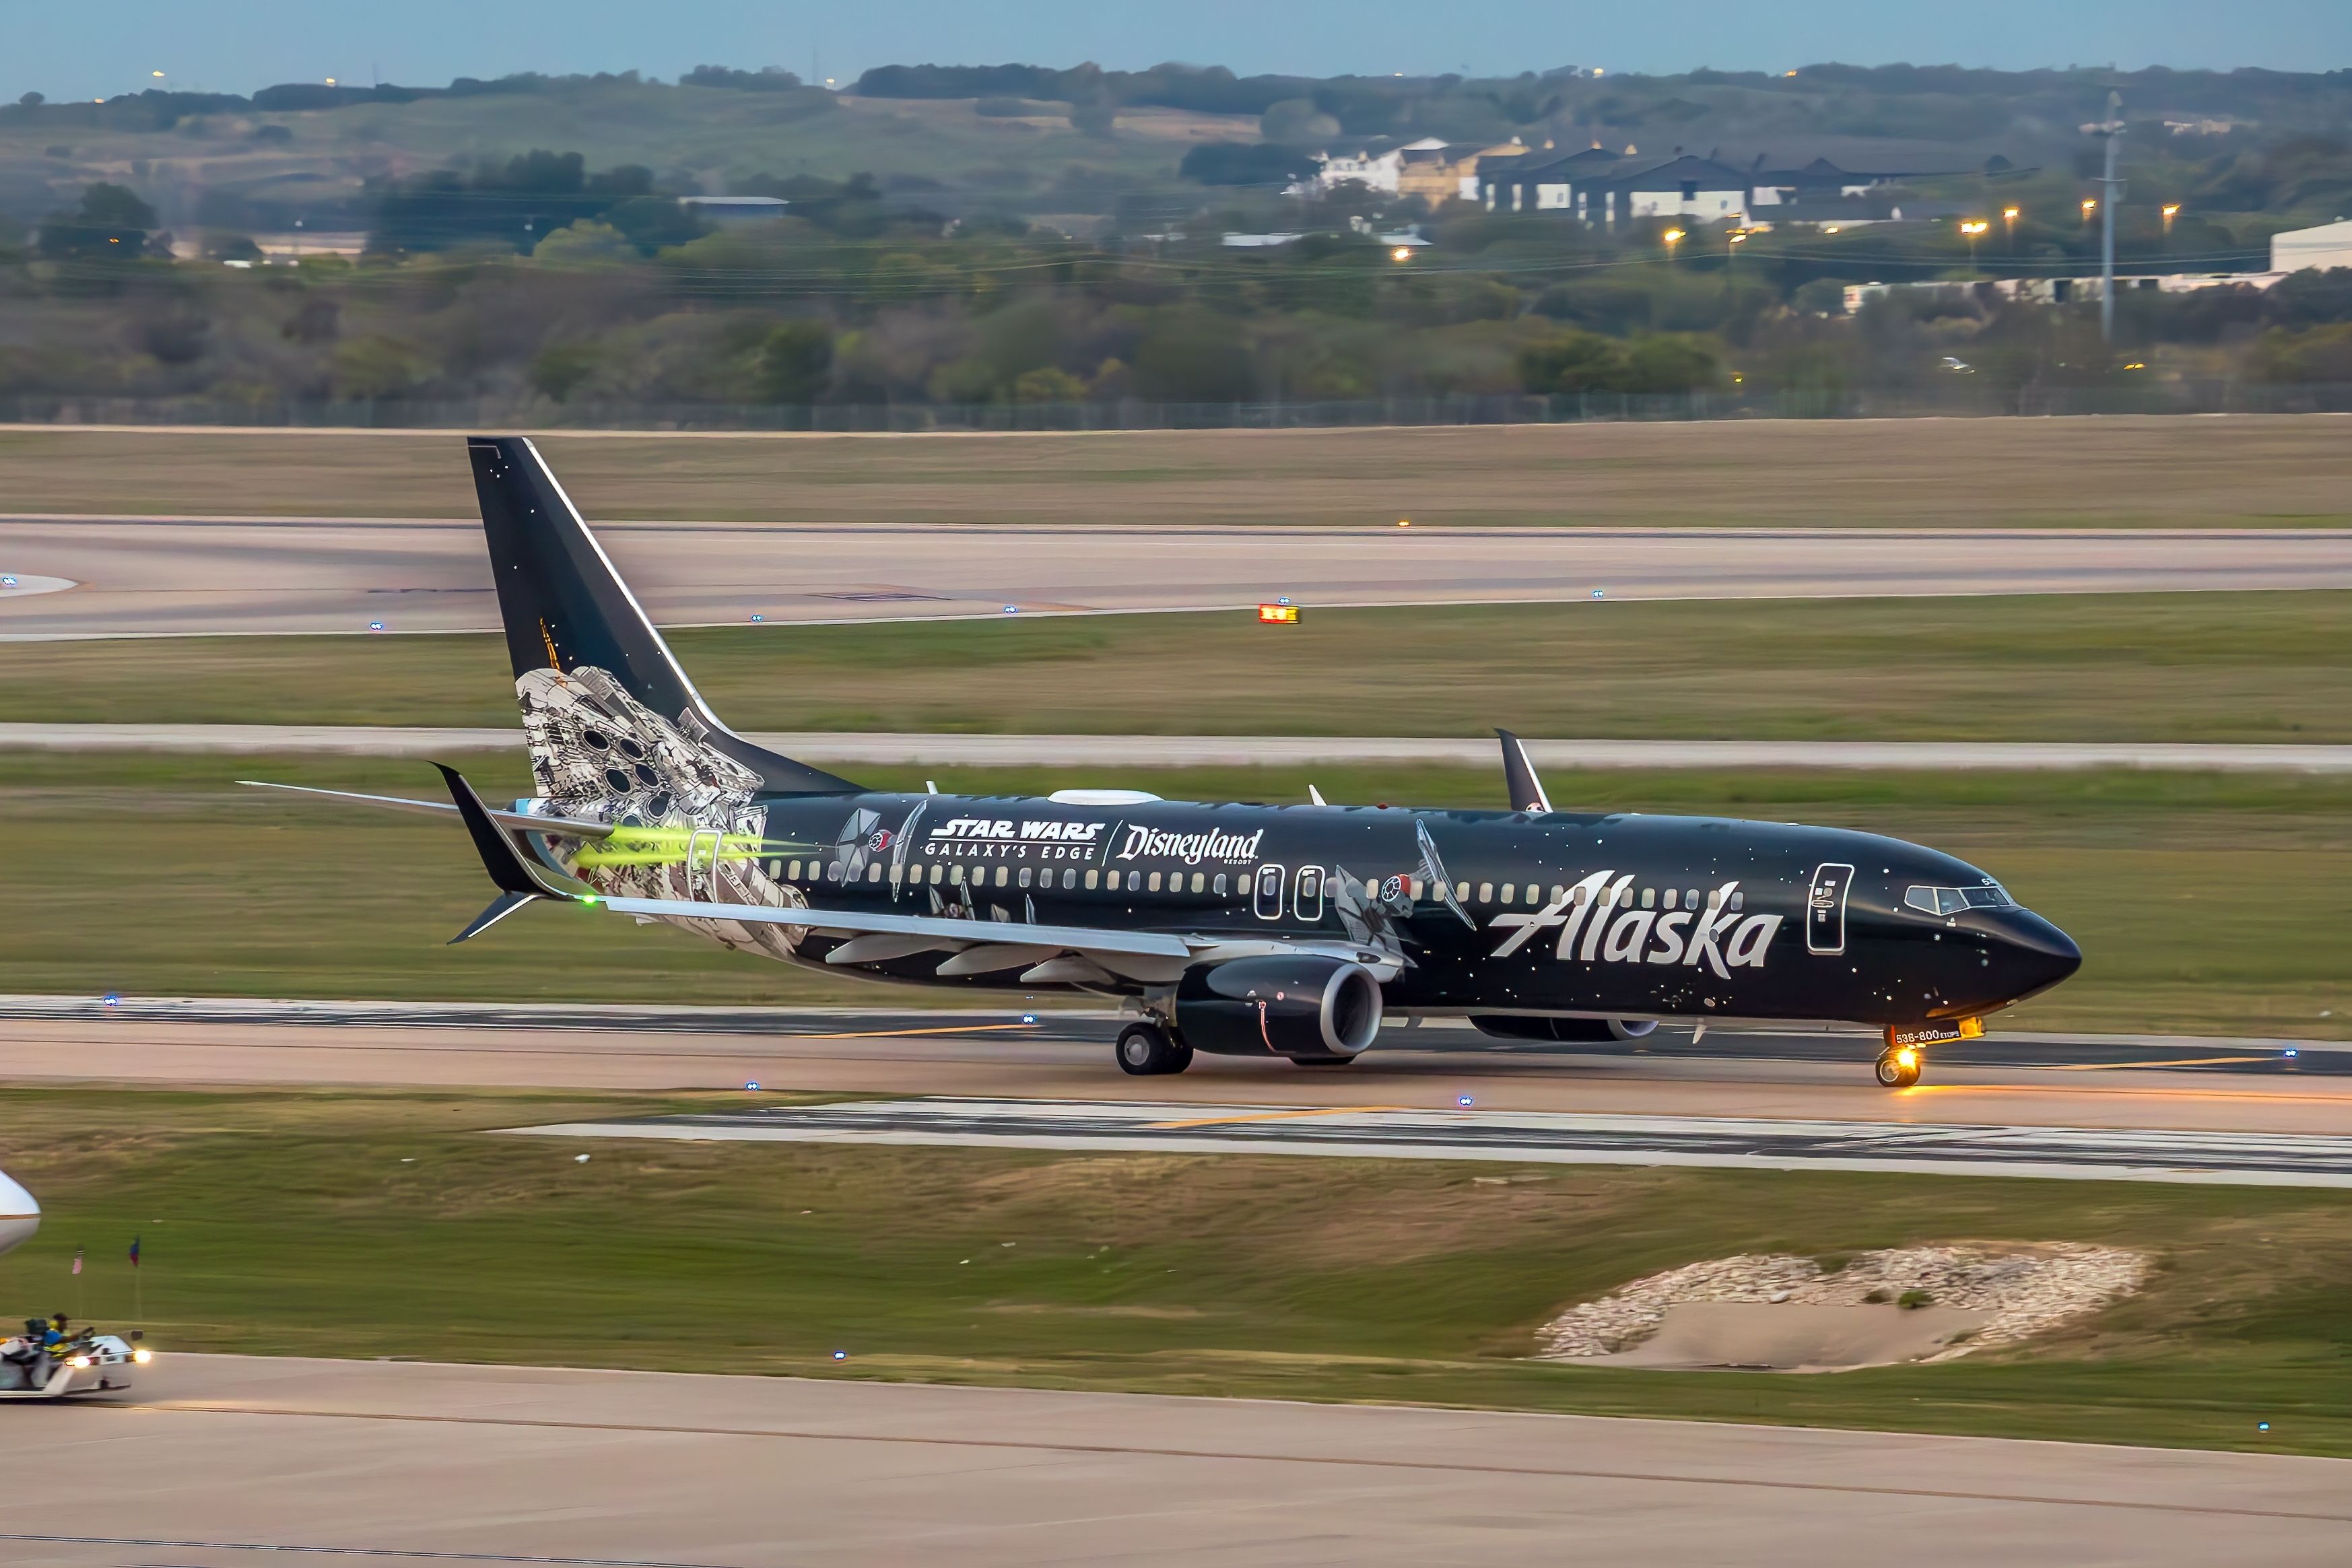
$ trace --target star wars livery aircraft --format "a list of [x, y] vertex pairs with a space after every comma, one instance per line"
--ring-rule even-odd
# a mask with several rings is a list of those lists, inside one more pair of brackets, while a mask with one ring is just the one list
[[536, 786], [535, 796], [493, 810], [455, 770], [442, 768], [452, 803], [347, 797], [460, 818], [499, 892], [460, 942], [538, 900], [563, 900], [692, 931], [731, 949], [835, 972], [971, 991], [1064, 992], [1120, 1000], [1134, 1017], [1116, 1042], [1118, 1064], [1136, 1075], [1183, 1071], [1196, 1051], [1280, 1057], [1306, 1066], [1344, 1065], [1373, 1044], [1385, 1017], [1460, 1013], [1500, 1039], [1568, 1041], [1635, 1039], [1664, 1022], [1714, 1026], [1757, 1020], [1831, 1020], [1883, 1029], [1879, 1080], [1896, 1088], [1916, 1081], [1922, 1046], [1979, 1034], [1984, 1016], [2065, 979], [2081, 963], [2075, 944], [1976, 868], [1927, 848], [1864, 833], [1788, 824], [1554, 808], [1516, 739], [1502, 736], [1510, 811], [1177, 802], [1126, 789], [1067, 789], [1040, 799], [879, 792], [767, 750], [731, 731], [709, 709], [533, 446], [524, 439], [473, 437], [469, 449]]

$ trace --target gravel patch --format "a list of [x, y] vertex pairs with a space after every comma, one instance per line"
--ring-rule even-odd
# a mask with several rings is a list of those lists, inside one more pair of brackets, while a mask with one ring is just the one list
[[2030, 1245], [1965, 1244], [1855, 1253], [1842, 1270], [1828, 1273], [1811, 1258], [1790, 1255], [1746, 1255], [1696, 1263], [1634, 1281], [1606, 1297], [1571, 1308], [1541, 1330], [1538, 1358], [1563, 1360], [1611, 1354], [1638, 1343], [1656, 1331], [1669, 1306], [1696, 1301], [1850, 1305], [1898, 1301], [1909, 1291], [1925, 1292], [1936, 1305], [1990, 1312], [1991, 1319], [1972, 1336], [1929, 1359], [1945, 1361], [1978, 1349], [2021, 1342], [2138, 1291], [2150, 1272], [2152, 1258], [2128, 1249], [2056, 1242]]

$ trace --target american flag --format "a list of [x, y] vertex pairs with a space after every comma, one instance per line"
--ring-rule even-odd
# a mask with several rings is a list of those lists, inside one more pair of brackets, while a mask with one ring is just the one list
[[71, 1273], [78, 1276], [83, 1271], [83, 1253], [81, 1249], [78, 1249], [71, 1266]]

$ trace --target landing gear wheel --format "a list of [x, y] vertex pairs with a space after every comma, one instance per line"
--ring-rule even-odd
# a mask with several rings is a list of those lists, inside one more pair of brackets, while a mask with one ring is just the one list
[[1115, 1052], [1121, 1070], [1130, 1075], [1146, 1076], [1181, 1072], [1191, 1064], [1192, 1050], [1174, 1040], [1167, 1030], [1152, 1023], [1132, 1023], [1121, 1031]]
[[1875, 1066], [1875, 1076], [1880, 1085], [1891, 1089], [1906, 1089], [1917, 1084], [1921, 1072], [1921, 1063], [1916, 1051], [1890, 1050], [1879, 1055]]
[[1356, 1059], [1353, 1055], [1332, 1054], [1318, 1056], [1292, 1056], [1287, 1059], [1296, 1066], [1312, 1068], [1345, 1067], [1353, 1063]]

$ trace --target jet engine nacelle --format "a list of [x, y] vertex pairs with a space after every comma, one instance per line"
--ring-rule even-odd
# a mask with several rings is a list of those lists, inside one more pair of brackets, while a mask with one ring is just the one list
[[1657, 1028], [1655, 1020], [1490, 1015], [1473, 1015], [1469, 1020], [1480, 1032], [1491, 1037], [1508, 1040], [1591, 1043], [1643, 1039]]
[[38, 1205], [27, 1191], [4, 1173], [0, 1173], [0, 1253], [5, 1253], [30, 1238], [38, 1228], [40, 1215]]
[[1187, 1046], [1213, 1054], [1274, 1055], [1307, 1060], [1353, 1057], [1369, 1046], [1377, 1033], [1382, 1014], [1382, 994], [1377, 978], [1363, 966], [1330, 956], [1276, 955], [1187, 969], [1178, 986], [1174, 1011], [1178, 1030]]

